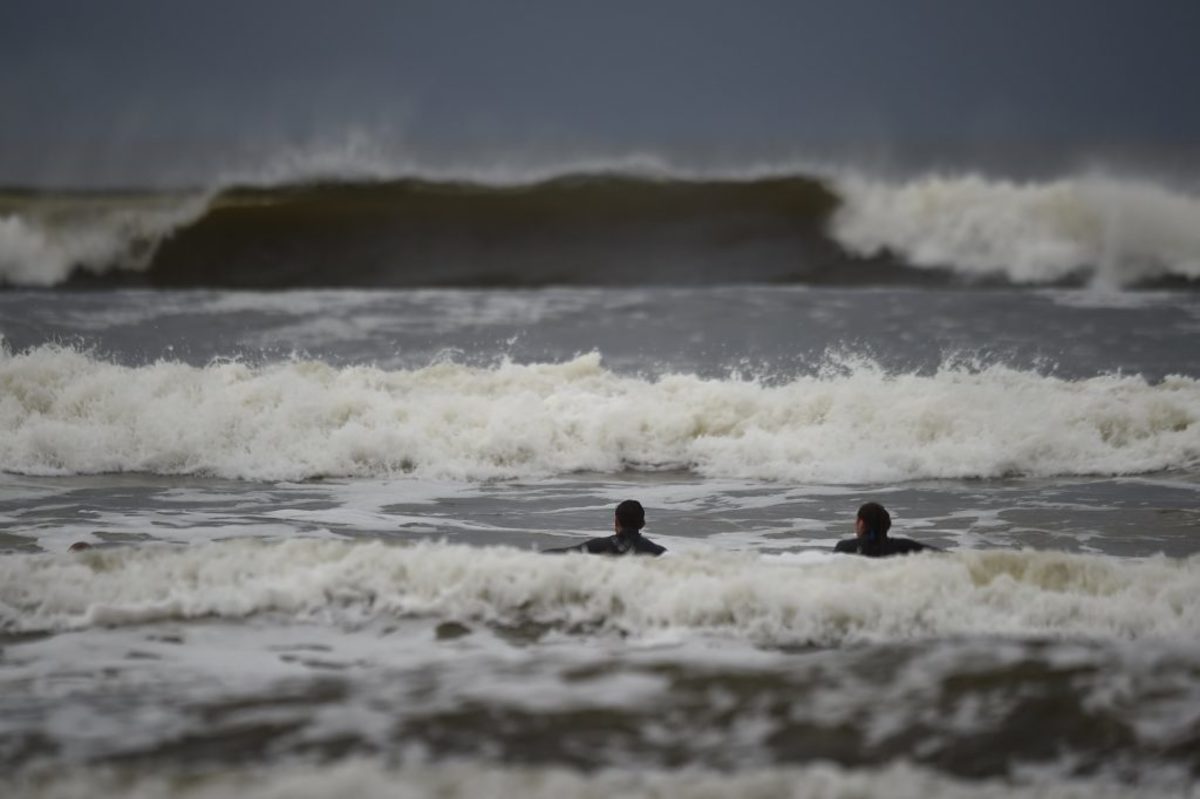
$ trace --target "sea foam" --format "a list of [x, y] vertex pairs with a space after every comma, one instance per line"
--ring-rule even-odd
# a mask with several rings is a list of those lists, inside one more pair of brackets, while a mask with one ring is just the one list
[[697, 767], [670, 770], [605, 768], [589, 774], [560, 766], [501, 766], [482, 761], [403, 766], [389, 765], [384, 758], [358, 757], [320, 766], [293, 764], [174, 773], [111, 767], [39, 768], [7, 779], [20, 795], [39, 799], [81, 799], [95, 797], [222, 799], [233, 796], [262, 799], [352, 796], [364, 799], [449, 799], [506, 796], [553, 799], [655, 798], [722, 799], [729, 797], [788, 797], [792, 799], [861, 799], [872, 795], [906, 799], [1120, 799], [1135, 793], [1140, 797], [1195, 797], [1195, 790], [1168, 786], [1127, 785], [1099, 778], [1042, 776], [1024, 781], [963, 779], [905, 762], [853, 770], [826, 763], [780, 767], [761, 766], [727, 773]]
[[51, 631], [211, 617], [237, 619], [267, 613], [298, 619], [357, 625], [375, 620], [414, 617], [509, 626], [548, 625], [565, 630], [644, 635], [691, 631], [725, 635], [768, 646], [986, 635], [1196, 640], [1200, 633], [1200, 557], [1132, 559], [1033, 551], [984, 551], [918, 555], [881, 562], [849, 557], [805, 564], [728, 553], [696, 552], [659, 559], [598, 559], [581, 555], [549, 556], [513, 549], [425, 543], [411, 546], [293, 539], [282, 543], [238, 541], [176, 549], [163, 546], [98, 550], [77, 554], [12, 557], [0, 560], [0, 630], [16, 632]]
[[1153, 384], [1138, 376], [1109, 375], [1071, 381], [1003, 366], [946, 366], [932, 374], [889, 374], [871, 362], [846, 362], [838, 369], [779, 382], [673, 374], [650, 378], [614, 373], [593, 352], [563, 363], [499, 364], [488, 368], [442, 363], [408, 371], [297, 360], [258, 365], [222, 361], [201, 367], [166, 360], [140, 367], [123, 366], [70, 348], [43, 346], [19, 353], [0, 352], [0, 470], [49, 476], [131, 471], [271, 480], [404, 474], [462, 480], [548, 476], [579, 471], [617, 472], [626, 469], [689, 469], [711, 477], [853, 484], [933, 478], [1130, 474], [1191, 467], [1200, 459], [1200, 380], [1176, 376]]
[[836, 182], [843, 202], [832, 222], [833, 237], [850, 252], [868, 257], [888, 250], [915, 267], [945, 268], [970, 277], [1001, 277], [1016, 283], [1033, 284], [1058, 281], [1082, 272], [1105, 287], [1117, 287], [1163, 277], [1200, 279], [1200, 197], [1145, 180], [1092, 176], [1040, 182], [1021, 182], [965, 174], [886, 181], [848, 174]]

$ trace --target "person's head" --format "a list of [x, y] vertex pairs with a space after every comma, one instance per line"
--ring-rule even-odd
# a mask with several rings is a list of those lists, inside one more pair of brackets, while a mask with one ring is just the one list
[[891, 519], [889, 513], [880, 503], [869, 502], [862, 505], [858, 510], [856, 518], [855, 530], [858, 537], [866, 537], [870, 539], [881, 540], [886, 536], [891, 526]]
[[645, 514], [642, 506], [637, 500], [625, 500], [618, 505], [615, 511], [615, 530], [641, 530], [645, 524]]

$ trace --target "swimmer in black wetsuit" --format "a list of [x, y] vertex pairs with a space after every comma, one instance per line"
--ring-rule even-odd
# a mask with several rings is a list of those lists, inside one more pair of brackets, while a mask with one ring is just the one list
[[891, 526], [891, 516], [881, 504], [870, 502], [861, 506], [858, 511], [855, 524], [856, 538], [839, 541], [834, 550], [839, 553], [859, 554], [870, 557], [880, 557], [924, 551], [942, 551], [938, 548], [905, 538], [890, 538], [887, 534]]
[[543, 550], [544, 553], [559, 554], [580, 551], [594, 554], [615, 555], [629, 554], [659, 556], [667, 549], [643, 537], [640, 531], [645, 526], [645, 516], [643, 506], [635, 500], [625, 500], [617, 506], [614, 518], [615, 536], [595, 538], [576, 546], [555, 549]]

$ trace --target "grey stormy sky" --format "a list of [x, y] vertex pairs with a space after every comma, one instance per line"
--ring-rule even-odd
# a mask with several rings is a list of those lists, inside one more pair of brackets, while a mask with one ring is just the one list
[[1052, 162], [1102, 152], [1194, 153], [1199, 141], [1200, 3], [1193, 0], [860, 0], [716, 2], [712, 0], [427, 2], [268, 0], [0, 1], [0, 183], [88, 183], [202, 179], [204, 171], [357, 133], [425, 160], [441, 160], [647, 152], [672, 158], [759, 161], [776, 157], [858, 152], [902, 159], [1026, 157]]

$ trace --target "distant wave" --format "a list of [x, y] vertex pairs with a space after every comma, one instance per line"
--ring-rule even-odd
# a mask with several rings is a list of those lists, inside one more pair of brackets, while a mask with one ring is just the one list
[[356, 625], [373, 620], [415, 617], [516, 626], [535, 624], [575, 631], [644, 635], [673, 630], [713, 632], [766, 646], [819, 645], [971, 635], [1076, 637], [1127, 640], [1161, 637], [1193, 641], [1200, 632], [1200, 558], [1130, 560], [1049, 552], [980, 551], [917, 557], [882, 563], [846, 558], [805, 564], [723, 553], [719, 559], [700, 552], [652, 561], [541, 556], [524, 550], [427, 543], [410, 546], [293, 539], [279, 544], [231, 542], [185, 548], [142, 547], [90, 552], [84, 555], [33, 556], [0, 560], [0, 630], [15, 632], [51, 631], [213, 617], [237, 619], [268, 613]]
[[166, 196], [144, 195], [116, 196], [46, 196], [31, 194], [5, 195], [0, 191], [0, 285], [44, 287], [58, 285], [83, 276], [107, 276], [120, 271], [144, 272], [152, 267], [158, 247], [165, 238], [202, 216], [209, 204], [205, 196]]
[[444, 175], [246, 184], [187, 194], [0, 192], [0, 286], [121, 285], [271, 288], [334, 286], [424, 286], [761, 282], [850, 284], [991, 282], [1028, 284], [1100, 282], [1113, 287], [1200, 281], [1200, 198], [1149, 182], [1092, 178], [1021, 184], [969, 175], [884, 182], [853, 174], [758, 170], [742, 175], [675, 174], [658, 168], [613, 173], [596, 164], [590, 172], [518, 175]]
[[[821, 182], [802, 176], [747, 181], [666, 179], [605, 174], [566, 175], [533, 183], [496, 184], [424, 179], [231, 187], [206, 197], [179, 198], [179, 215], [163, 226], [158, 217], [132, 232], [155, 231], [149, 236], [131, 235], [128, 217], [140, 203], [162, 205], [161, 197], [33, 198], [43, 204], [78, 208], [72, 218], [41, 221], [34, 202], [4, 218], [12, 232], [0, 244], [0, 277], [17, 286], [60, 284], [74, 262], [73, 284], [278, 288], [326, 286], [420, 286], [679, 283], [761, 280], [801, 280], [834, 272], [845, 256], [821, 231], [837, 200]], [[133, 240], [145, 257], [131, 258]], [[81, 239], [96, 243], [83, 251], [77, 244]]]
[[921, 178], [896, 184], [849, 177], [838, 184], [842, 203], [833, 221], [832, 234], [851, 253], [869, 257], [885, 251], [896, 254], [912, 267], [948, 269], [965, 276], [998, 277], [1017, 283], [1046, 283], [1081, 275], [1108, 287], [1126, 286], [1164, 277], [1200, 278], [1200, 197], [1177, 192], [1148, 182], [1097, 177], [1041, 183], [1020, 183], [990, 180], [977, 176]]
[[288, 361], [258, 366], [228, 362], [199, 367], [165, 361], [142, 367], [123, 367], [72, 349], [44, 346], [20, 353], [0, 352], [0, 470], [32, 474], [71, 474], [134, 471], [263, 480], [392, 474], [472, 480], [633, 469], [690, 469], [706, 475], [769, 480], [854, 484], [935, 478], [1129, 474], [1190, 467], [1200, 463], [1200, 380], [1175, 376], [1153, 384], [1138, 376], [1111, 375], [1072, 381], [997, 365], [984, 368], [947, 365], [934, 374], [888, 374], [870, 361], [835, 364], [826, 373], [778, 383], [672, 374], [655, 379], [620, 375], [605, 369], [597, 353], [563, 363], [501, 364], [488, 368], [442, 363], [414, 370], [386, 370], [364, 366], [334, 367], [319, 361]]

